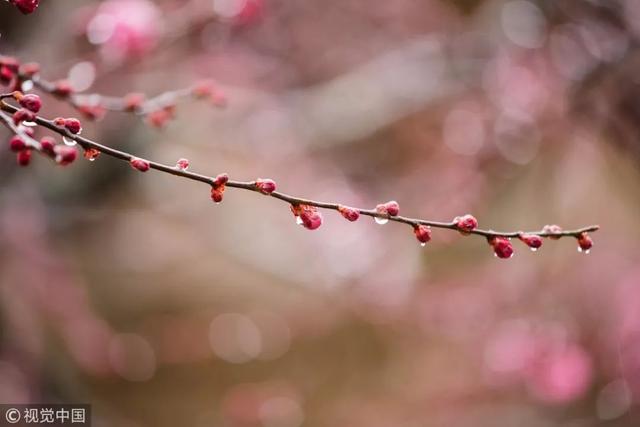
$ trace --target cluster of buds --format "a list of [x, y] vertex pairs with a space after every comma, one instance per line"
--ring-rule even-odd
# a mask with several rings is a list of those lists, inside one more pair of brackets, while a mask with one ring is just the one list
[[323, 219], [321, 214], [316, 207], [302, 204], [297, 205], [291, 205], [291, 210], [296, 218], [296, 222], [306, 228], [310, 230], [314, 230], [320, 227], [322, 224]]
[[384, 203], [376, 205], [376, 212], [381, 215], [373, 218], [379, 224], [386, 224], [390, 217], [396, 217], [399, 213], [399, 204], [395, 201], [391, 201]]
[[15, 6], [24, 14], [31, 14], [36, 10], [39, 5], [39, 0], [9, 0], [9, 2]]
[[340, 205], [339, 204], [338, 209], [339, 213], [346, 219], [351, 222], [353, 222], [359, 219], [360, 215], [360, 213], [358, 209], [353, 208]]
[[75, 161], [77, 157], [77, 152], [76, 148], [60, 144], [56, 144], [55, 139], [49, 136], [44, 136], [39, 142], [39, 147], [28, 144], [24, 139], [33, 137], [33, 130], [29, 128], [24, 130], [26, 136], [14, 135], [9, 142], [9, 147], [11, 151], [15, 152], [18, 165], [23, 166], [29, 165], [32, 157], [33, 148], [39, 148], [39, 151], [44, 155], [54, 159], [56, 163], [65, 166]]
[[227, 173], [223, 173], [218, 175], [213, 181], [211, 185], [211, 199], [216, 203], [220, 203], [223, 199], [223, 195], [226, 187], [226, 183], [229, 181], [229, 177]]

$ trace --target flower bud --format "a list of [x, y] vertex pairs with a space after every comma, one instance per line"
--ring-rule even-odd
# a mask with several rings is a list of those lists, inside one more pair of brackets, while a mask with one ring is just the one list
[[223, 195], [226, 188], [226, 184], [229, 180], [229, 176], [225, 172], [221, 174], [217, 175], [212, 184], [211, 195], [212, 200], [216, 203], [220, 203], [223, 199]]
[[460, 233], [464, 234], [468, 234], [474, 230], [478, 227], [478, 222], [476, 218], [470, 214], [466, 214], [466, 215], [459, 217], [454, 218], [453, 222], [456, 227]]
[[258, 178], [255, 183], [256, 187], [261, 193], [266, 194], [270, 194], [276, 190], [276, 182], [271, 179], [266, 179]]
[[38, 113], [42, 106], [41, 100], [39, 96], [34, 94], [28, 94], [24, 95], [20, 94], [21, 95], [16, 98], [21, 106], [34, 113]]
[[17, 157], [16, 157], [18, 166], [24, 166], [22, 167], [29, 165], [31, 158], [32, 152], [30, 149], [26, 149], [21, 151], [17, 153]]
[[503, 259], [507, 259], [512, 257], [514, 253], [513, 247], [509, 239], [502, 237], [492, 237], [488, 239], [489, 243], [493, 248], [495, 255], [499, 258]]
[[64, 121], [64, 126], [70, 133], [75, 134], [79, 134], [82, 130], [81, 122], [78, 119], [74, 118], [65, 118]]
[[125, 95], [123, 99], [125, 111], [129, 112], [133, 112], [137, 111], [141, 108], [145, 101], [145, 95], [141, 93], [130, 93]]
[[425, 244], [431, 240], [431, 228], [425, 225], [421, 224], [414, 226], [414, 233], [417, 239], [420, 243], [424, 245]]
[[517, 237], [524, 243], [532, 250], [535, 251], [541, 247], [543, 243], [543, 241], [541, 237], [537, 235], [533, 234], [521, 234]]
[[360, 212], [356, 209], [344, 206], [339, 206], [338, 209], [339, 213], [346, 219], [349, 221], [353, 222], [359, 219], [360, 215]]
[[53, 137], [49, 136], [45, 136], [41, 138], [40, 143], [41, 148], [42, 152], [51, 156], [54, 154], [54, 148], [56, 145], [55, 140]]
[[554, 240], [558, 240], [562, 237], [559, 235], [553, 235], [556, 234], [562, 233], [562, 231], [563, 231], [561, 227], [557, 225], [545, 225], [543, 228], [543, 232], [549, 234], [549, 236], [548, 237]]
[[39, 4], [39, 0], [10, 0], [10, 2], [16, 6], [23, 14], [30, 14], [34, 12], [37, 8]]
[[296, 216], [298, 224], [299, 224], [310, 230], [314, 230], [320, 227], [323, 220], [322, 215], [318, 212], [316, 207], [307, 205], [292, 205], [291, 208], [292, 213]]
[[587, 232], [582, 232], [577, 238], [579, 246], [579, 251], [582, 252], [588, 253], [588, 252], [593, 246], [593, 241]]
[[150, 168], [150, 163], [147, 161], [143, 159], [137, 158], [132, 158], [130, 161], [130, 165], [135, 169], [141, 172], [145, 172], [149, 170]]
[[54, 87], [52, 93], [57, 96], [63, 98], [70, 96], [74, 91], [70, 83], [66, 80], [61, 80], [54, 82]]
[[60, 165], [65, 166], [70, 164], [76, 160], [77, 156], [77, 151], [75, 147], [71, 147], [66, 145], [56, 145], [54, 148], [55, 157], [55, 161]]
[[376, 210], [377, 212], [382, 214], [386, 214], [390, 216], [397, 216], [399, 213], [399, 204], [395, 201], [391, 201], [384, 203], [376, 206]]
[[11, 138], [9, 143], [10, 145], [10, 150], [14, 152], [20, 152], [26, 149], [27, 145], [25, 141], [20, 137], [20, 136], [16, 135]]
[[94, 148], [88, 148], [84, 150], [83, 156], [84, 158], [90, 161], [94, 161], [98, 158], [101, 153], [98, 149]]
[[22, 108], [18, 110], [13, 114], [13, 118], [14, 124], [18, 125], [22, 122], [24, 121], [33, 122], [35, 119], [35, 114], [29, 110], [25, 108]]
[[182, 158], [178, 160], [176, 164], [176, 168], [180, 170], [185, 171], [188, 169], [190, 163], [188, 159], [184, 158]]
[[20, 68], [20, 74], [24, 75], [25, 77], [30, 78], [39, 73], [40, 69], [40, 65], [39, 64], [34, 62], [30, 62], [30, 63], [23, 64]]

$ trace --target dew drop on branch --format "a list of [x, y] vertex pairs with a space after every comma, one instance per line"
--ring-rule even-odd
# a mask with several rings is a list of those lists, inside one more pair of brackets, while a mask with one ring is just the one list
[[378, 224], [382, 225], [387, 224], [389, 220], [388, 218], [378, 217], [374, 217], [375, 222]]
[[62, 138], [65, 145], [70, 146], [74, 146], [78, 143], [73, 139], [69, 138], [65, 136], [62, 137]]

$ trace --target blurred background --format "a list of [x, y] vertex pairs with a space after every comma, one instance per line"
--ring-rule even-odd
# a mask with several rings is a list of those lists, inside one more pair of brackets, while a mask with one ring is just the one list
[[[640, 193], [640, 3], [636, 0], [169, 0], [43, 1], [36, 14], [24, 17], [9, 4], [0, 4], [0, 52], [41, 63], [46, 79], [68, 78], [77, 91], [121, 96], [134, 90], [153, 95], [207, 78], [215, 79], [229, 100], [225, 110], [194, 100], [179, 103], [175, 119], [160, 132], [135, 116], [112, 112], [93, 124], [85, 119], [83, 136], [168, 164], [186, 156], [195, 171], [213, 175], [225, 171], [238, 180], [272, 177], [286, 193], [367, 208], [395, 198], [406, 215], [444, 221], [473, 212], [483, 228], [536, 230], [551, 222], [569, 228], [598, 223], [594, 251], [578, 254], [575, 238], [549, 242], [535, 254], [516, 241], [514, 259], [497, 260], [484, 240], [435, 229], [433, 241], [422, 249], [407, 226], [393, 223], [381, 226], [365, 217], [353, 224], [328, 211], [321, 229], [311, 232], [297, 226], [286, 204], [248, 192], [228, 191], [221, 206], [212, 204], [206, 186], [155, 172], [141, 174], [106, 156], [62, 169], [39, 157], [29, 168], [18, 168], [9, 150], [0, 150], [0, 403], [92, 403], [95, 426], [293, 427], [640, 426]], [[44, 117], [79, 115], [68, 104], [44, 95]]]

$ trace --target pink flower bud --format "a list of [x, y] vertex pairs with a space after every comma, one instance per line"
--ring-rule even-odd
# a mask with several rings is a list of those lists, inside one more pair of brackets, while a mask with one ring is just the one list
[[156, 128], [161, 129], [165, 127], [168, 122], [172, 119], [174, 115], [172, 109], [168, 108], [164, 108], [150, 112], [147, 116], [147, 120], [149, 124]]
[[20, 136], [16, 135], [10, 139], [10, 150], [14, 152], [20, 152], [26, 149], [27, 145], [25, 141], [20, 137]]
[[344, 206], [340, 206], [339, 205], [338, 210], [343, 217], [349, 221], [353, 222], [359, 219], [360, 215], [360, 212], [356, 209]]
[[13, 118], [14, 124], [18, 125], [19, 124], [24, 121], [33, 122], [35, 119], [35, 114], [29, 110], [25, 108], [21, 108], [13, 114]]
[[123, 100], [124, 104], [124, 109], [128, 112], [135, 112], [141, 108], [145, 101], [145, 95], [142, 93], [130, 93], [125, 95]]
[[589, 235], [585, 232], [583, 232], [577, 237], [579, 246], [579, 251], [587, 253], [593, 246], [593, 241]]
[[14, 70], [13, 72], [8, 66], [3, 65], [1, 66], [0, 67], [0, 83], [7, 85], [11, 82], [15, 74]]
[[188, 159], [184, 158], [182, 158], [178, 160], [176, 164], [176, 168], [180, 170], [185, 171], [188, 169], [190, 163]]
[[49, 136], [45, 136], [41, 138], [40, 143], [42, 152], [51, 156], [54, 154], [54, 147], [56, 146], [55, 139]]
[[143, 159], [137, 158], [132, 158], [130, 161], [131, 166], [135, 169], [141, 172], [145, 172], [149, 170], [150, 168], [150, 163], [147, 161]]
[[53, 120], [54, 125], [58, 126], [59, 127], [64, 127], [65, 121], [65, 119], [61, 117], [58, 117], [54, 119]]
[[225, 189], [226, 188], [224, 184], [218, 186], [212, 187], [211, 192], [211, 198], [215, 203], [219, 203], [223, 200], [223, 196]]
[[86, 118], [90, 120], [101, 120], [105, 116], [107, 111], [105, 107], [99, 104], [95, 105], [89, 105], [85, 104], [83, 105], [78, 105], [77, 108], [80, 113]]
[[542, 238], [540, 236], [533, 234], [520, 234], [519, 239], [534, 251], [538, 249], [542, 246], [543, 242]]
[[425, 244], [431, 240], [431, 228], [425, 225], [419, 224], [421, 225], [418, 225], [414, 226], [414, 233], [418, 241], [424, 245]]
[[99, 156], [101, 152], [97, 149], [93, 148], [88, 148], [84, 151], [83, 156], [84, 158], [90, 161], [95, 161]]
[[543, 232], [546, 233], [550, 234], [548, 237], [554, 240], [558, 240], [562, 237], [559, 235], [553, 235], [556, 234], [562, 233], [562, 231], [563, 231], [561, 227], [557, 225], [545, 225], [543, 228]]
[[478, 222], [476, 218], [470, 214], [466, 214], [465, 216], [459, 217], [454, 218], [453, 222], [457, 229], [463, 234], [467, 234], [474, 230], [478, 227]]
[[514, 253], [513, 247], [509, 239], [502, 237], [493, 237], [489, 239], [489, 243], [493, 248], [495, 255], [499, 258], [503, 259], [507, 259], [512, 257]]
[[380, 204], [376, 206], [376, 211], [381, 214], [386, 214], [390, 216], [397, 216], [399, 213], [399, 204], [395, 201], [390, 201], [383, 204]]
[[14, 4], [23, 14], [30, 14], [34, 12], [37, 8], [39, 4], [39, 0], [10, 0], [10, 2]]
[[17, 164], [20, 166], [24, 166], [22, 167], [29, 165], [31, 159], [31, 155], [32, 153], [30, 149], [26, 149], [21, 151], [17, 153]]
[[227, 173], [223, 173], [218, 175], [217, 176], [212, 184], [215, 186], [223, 185], [225, 184], [229, 181], [229, 177]]
[[316, 207], [307, 205], [292, 205], [291, 208], [292, 213], [296, 216], [299, 224], [310, 230], [314, 230], [318, 228], [322, 225], [322, 215], [318, 212]]
[[55, 161], [60, 165], [65, 166], [74, 162], [77, 157], [77, 151], [75, 147], [71, 147], [66, 145], [56, 145], [54, 148], [55, 157]]
[[214, 92], [214, 87], [215, 87], [213, 82], [209, 80], [205, 80], [198, 82], [193, 86], [192, 91], [193, 96], [200, 99], [210, 97]]
[[68, 118], [64, 119], [64, 126], [67, 130], [73, 134], [79, 134], [82, 130], [81, 122], [78, 119], [74, 118]]
[[34, 113], [38, 113], [42, 106], [41, 100], [39, 96], [34, 94], [25, 94], [27, 95], [22, 95], [16, 98], [21, 106]]
[[276, 190], [276, 182], [271, 179], [266, 179], [258, 178], [255, 185], [258, 190], [264, 194], [270, 194]]
[[52, 91], [53, 94], [59, 97], [65, 98], [72, 94], [74, 91], [70, 83], [66, 80], [60, 80], [56, 82], [54, 82], [54, 87]]

